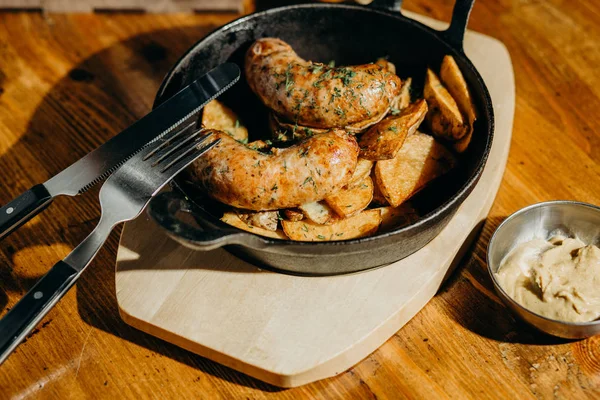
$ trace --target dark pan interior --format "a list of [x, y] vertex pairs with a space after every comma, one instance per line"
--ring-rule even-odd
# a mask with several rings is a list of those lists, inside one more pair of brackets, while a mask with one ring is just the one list
[[[260, 37], [278, 37], [289, 43], [303, 58], [326, 63], [334, 59], [337, 66], [370, 63], [381, 57], [386, 57], [395, 64], [400, 77], [412, 77], [416, 91], [413, 95], [420, 96], [426, 68], [431, 67], [437, 72], [444, 55], [449, 54], [454, 56], [469, 85], [479, 112], [472, 143], [466, 153], [460, 155], [460, 164], [451, 174], [447, 175], [413, 197], [413, 203], [424, 218], [447, 206], [458, 197], [464, 199], [466, 189], [483, 166], [491, 140], [491, 104], [485, 87], [479, 75], [463, 53], [452, 48], [442, 40], [436, 32], [396, 13], [369, 9], [364, 7], [314, 4], [273, 9], [240, 19], [214, 32], [199, 42], [178, 62], [161, 87], [156, 100], [158, 104], [201, 75], [223, 62], [230, 61], [237, 63], [243, 69], [244, 54], [251, 43]], [[250, 90], [243, 78], [219, 99], [233, 109], [249, 129], [251, 141], [269, 137], [267, 126], [267, 110]], [[181, 178], [177, 183], [193, 200], [199, 194]]]

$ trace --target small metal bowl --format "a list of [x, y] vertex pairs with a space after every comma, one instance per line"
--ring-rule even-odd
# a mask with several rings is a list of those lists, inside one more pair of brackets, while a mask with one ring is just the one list
[[522, 209], [509, 216], [496, 230], [492, 237], [488, 246], [487, 257], [488, 270], [496, 291], [505, 304], [523, 320], [541, 331], [557, 337], [572, 339], [579, 339], [589, 337], [600, 333], [600, 320], [582, 323], [573, 323], [551, 319], [535, 313], [515, 302], [502, 288], [497, 281], [495, 275], [504, 257], [517, 245], [536, 238], [546, 239], [558, 232], [571, 237], [577, 237], [585, 243], [598, 245], [600, 241], [600, 207], [580, 202], [570, 201], [550, 201], [532, 205]]

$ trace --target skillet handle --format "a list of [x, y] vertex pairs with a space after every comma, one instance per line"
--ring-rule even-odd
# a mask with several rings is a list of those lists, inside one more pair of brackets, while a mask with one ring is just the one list
[[441, 32], [442, 37], [452, 46], [459, 51], [463, 51], [463, 45], [465, 32], [467, 27], [470, 14], [475, 1], [476, 0], [456, 0], [450, 25], [447, 30]]
[[[467, 26], [470, 13], [474, 4], [475, 0], [456, 0], [451, 21], [449, 28], [441, 33], [442, 38], [459, 51], [463, 51], [463, 42], [464, 36]], [[368, 6], [370, 7], [400, 12], [403, 0], [373, 0]]]
[[[216, 249], [226, 245], [235, 244], [253, 247], [262, 247], [266, 244], [257, 236], [232, 227], [216, 219], [189, 201], [178, 191], [170, 191], [158, 194], [151, 201], [147, 209], [148, 214], [160, 227], [164, 229], [171, 238], [186, 246], [205, 251]], [[195, 214], [201, 217], [204, 229], [189, 224], [180, 218], [180, 213]]]

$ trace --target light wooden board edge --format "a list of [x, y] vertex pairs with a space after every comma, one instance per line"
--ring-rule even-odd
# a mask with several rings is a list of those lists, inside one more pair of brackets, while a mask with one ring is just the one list
[[[174, 334], [159, 327], [138, 319], [122, 308], [120, 310], [122, 317], [128, 324], [218, 362], [267, 382], [283, 387], [294, 387], [338, 374], [349, 368], [372, 352], [397, 331], [425, 305], [437, 291], [448, 271], [450, 263], [456, 265], [461, 256], [469, 246], [471, 242], [465, 242], [442, 263], [435, 276], [412, 297], [418, 299], [410, 307], [402, 308], [387, 320], [382, 322], [375, 330], [351, 348], [320, 364], [304, 371], [289, 371], [273, 372], [231, 357], [227, 355]], [[505, 107], [511, 107], [510, 120], [506, 119], [501, 122], [504, 126], [502, 130], [497, 129], [492, 153], [483, 177], [489, 185], [482, 207], [473, 225], [478, 225], [485, 217], [489, 211], [500, 183], [508, 155], [512, 125], [512, 118], [514, 110], [514, 78], [511, 71], [503, 71], [509, 75], [504, 89], [512, 91], [510, 95], [512, 99]], [[510, 67], [510, 59], [504, 46], [497, 41], [493, 41], [499, 51], [503, 51]], [[468, 198], [463, 207], [469, 207]], [[484, 37], [488, 40], [492, 43], [492, 39]], [[477, 235], [471, 235], [471, 240]], [[501, 124], [497, 123], [499, 129]]]

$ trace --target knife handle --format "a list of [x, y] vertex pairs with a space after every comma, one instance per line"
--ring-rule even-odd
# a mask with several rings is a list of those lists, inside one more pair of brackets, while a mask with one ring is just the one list
[[52, 200], [52, 196], [42, 184], [38, 184], [22, 194], [15, 199], [0, 208], [0, 240], [22, 225], [49, 205]]
[[71, 287], [79, 277], [79, 272], [64, 261], [59, 261], [30, 289], [20, 301], [13, 306], [10, 310], [0, 321], [0, 364], [2, 364], [6, 359], [34, 328]]

